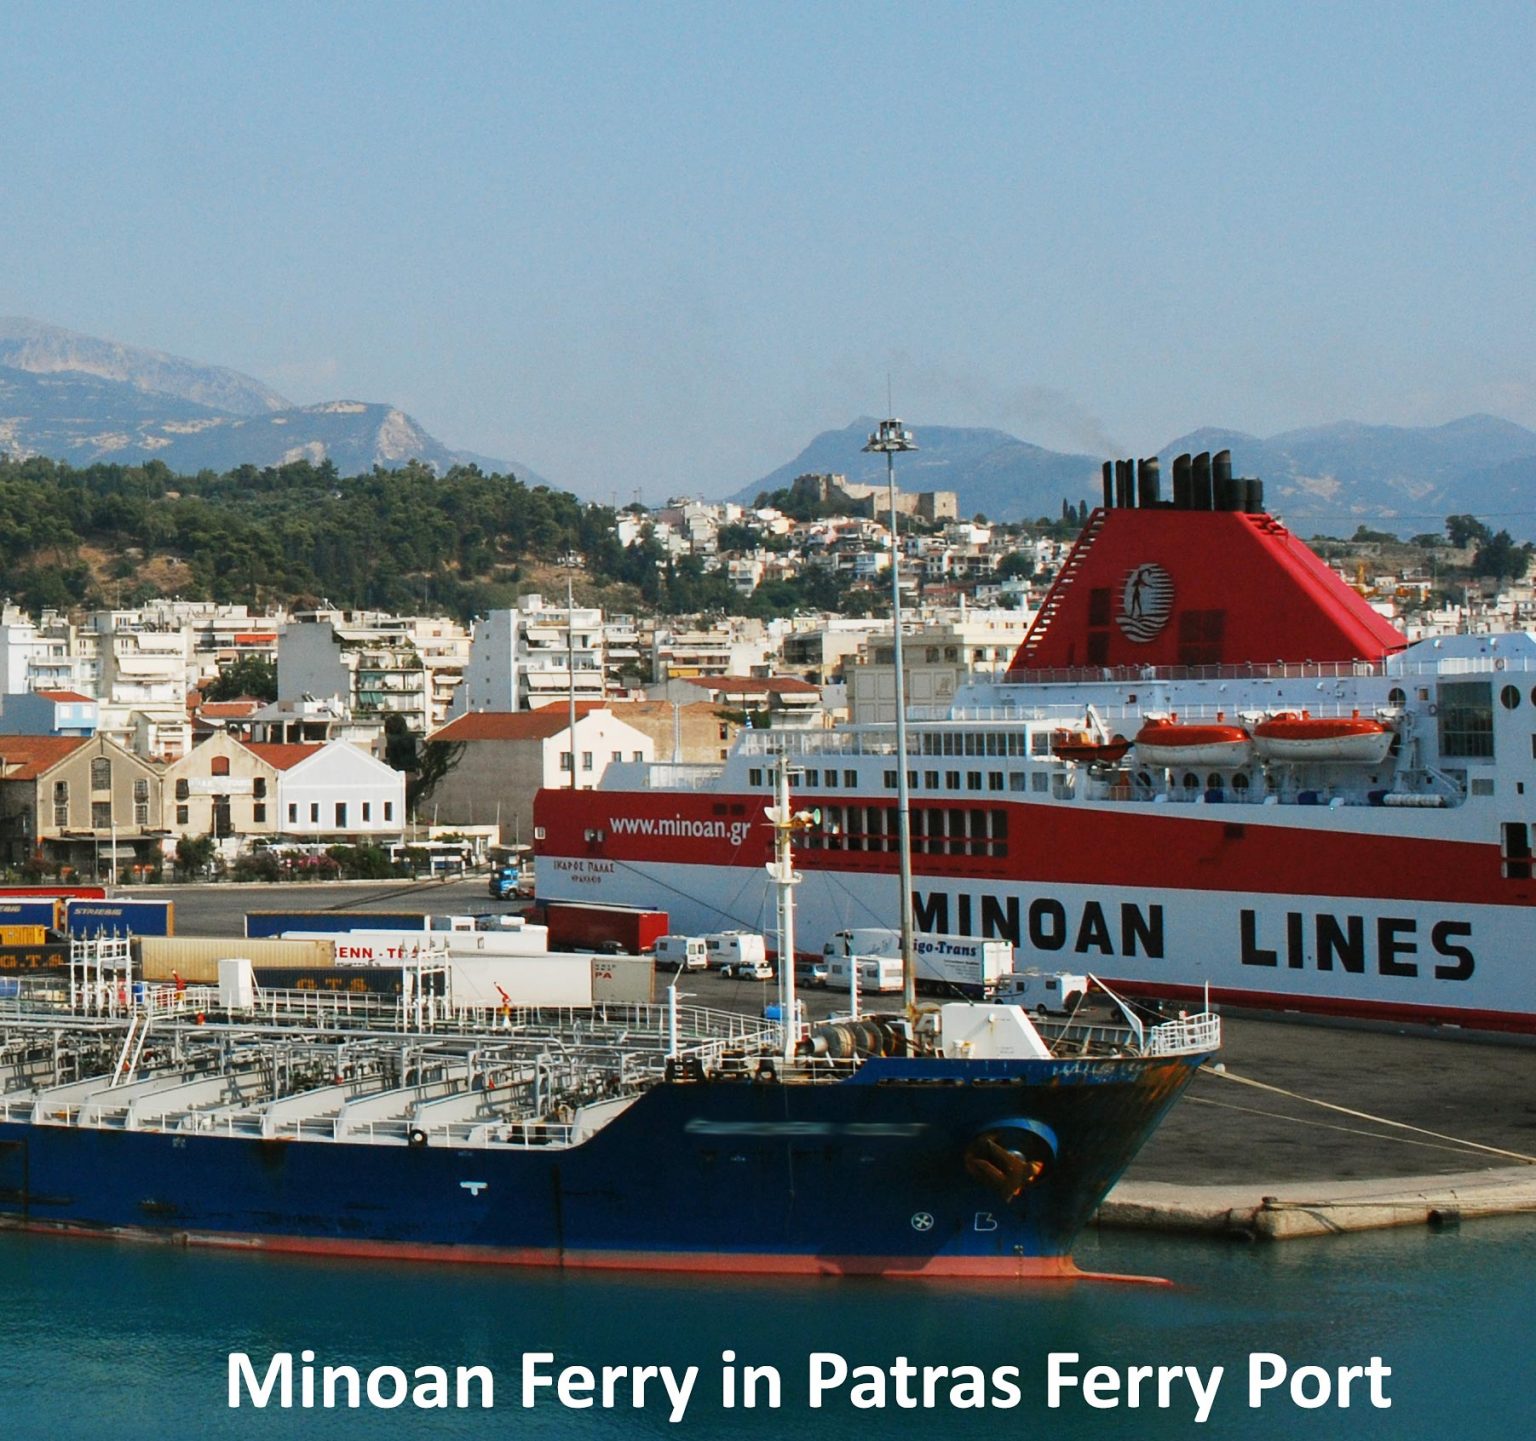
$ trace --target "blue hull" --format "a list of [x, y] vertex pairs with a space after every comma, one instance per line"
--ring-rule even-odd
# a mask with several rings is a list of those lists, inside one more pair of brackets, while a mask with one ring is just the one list
[[[192, 1243], [254, 1244], [288, 1250], [555, 1265], [773, 1272], [864, 1272], [939, 1275], [1069, 1274], [1072, 1240], [1200, 1063], [1188, 1056], [1158, 1060], [927, 1061], [874, 1060], [843, 1082], [714, 1081], [659, 1083], [586, 1141], [573, 1146], [456, 1148], [379, 1142], [295, 1140], [0, 1122], [0, 1220], [35, 1228], [154, 1236]], [[1037, 1168], [1025, 1181], [992, 1165], [999, 1143]]]

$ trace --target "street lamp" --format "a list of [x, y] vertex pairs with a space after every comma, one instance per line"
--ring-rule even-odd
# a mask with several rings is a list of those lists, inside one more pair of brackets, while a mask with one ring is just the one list
[[886, 457], [890, 516], [891, 548], [894, 685], [897, 745], [897, 797], [900, 924], [904, 1003], [910, 1012], [915, 1006], [915, 967], [913, 957], [912, 877], [906, 719], [902, 640], [897, 493], [894, 477], [894, 453], [917, 450], [918, 446], [898, 418], [879, 421], [863, 450], [868, 453], [883, 453]]

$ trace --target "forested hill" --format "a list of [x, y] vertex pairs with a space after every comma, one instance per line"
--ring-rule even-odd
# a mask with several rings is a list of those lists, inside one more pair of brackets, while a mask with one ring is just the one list
[[823, 610], [848, 603], [834, 576], [823, 570], [760, 585], [751, 596], [738, 596], [724, 571], [706, 571], [698, 556], [671, 557], [650, 534], [625, 548], [615, 539], [613, 510], [512, 476], [460, 465], [441, 477], [421, 463], [344, 478], [329, 461], [178, 476], [157, 460], [137, 467], [102, 463], [79, 469], [45, 458], [0, 460], [0, 592], [24, 609], [129, 606], [161, 595], [257, 606], [316, 604], [469, 617], [511, 604], [521, 590], [558, 585], [574, 571], [578, 598], [614, 609], [642, 608], [654, 613], [780, 615], [802, 606]]
[[94, 465], [80, 470], [45, 458], [0, 459], [0, 561], [5, 595], [24, 608], [133, 604], [161, 594], [234, 603], [314, 602], [412, 612], [424, 608], [466, 617], [493, 604], [507, 605], [523, 564], [575, 555], [586, 568], [623, 581], [630, 557], [612, 538], [613, 512], [543, 486], [529, 487], [515, 477], [462, 466], [439, 478], [423, 465], [342, 478], [328, 461], [178, 477], [157, 461], [142, 466]]

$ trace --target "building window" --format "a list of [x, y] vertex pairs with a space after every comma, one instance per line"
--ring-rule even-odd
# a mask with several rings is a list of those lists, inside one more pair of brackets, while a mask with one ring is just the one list
[[335, 802], [335, 824], [337, 828], [345, 828], [348, 823], [348, 819], [347, 804], [343, 802]]
[[253, 779], [253, 796], [257, 799], [265, 799], [267, 794], [267, 782], [265, 777], [258, 776]]
[[69, 798], [69, 789], [67, 781], [56, 781], [53, 788], [53, 803], [54, 819], [53, 823], [55, 827], [64, 827], [68, 825]]
[[320, 820], [320, 806], [318, 802], [312, 802], [310, 805], [310, 815], [309, 817], [311, 824], [318, 825]]
[[361, 803], [361, 819], [365, 825], [371, 821], [371, 803], [366, 801]]
[[643, 761], [643, 752], [639, 750], [635, 750], [632, 757], [634, 762], [639, 763]]
[[112, 801], [92, 801], [92, 828], [102, 830], [109, 829], [113, 824]]
[[617, 750], [611, 751], [611, 763], [622, 763], [622, 752]]
[[262, 803], [257, 803], [253, 805], [253, 823], [262, 824], [266, 822], [266, 805]]
[[560, 754], [559, 769], [564, 772], [571, 773], [573, 766], [572, 764], [573, 760], [572, 752], [563, 750]]
[[210, 775], [215, 776], [228, 776], [230, 772], [230, 761], [228, 756], [213, 756], [211, 760]]
[[594, 766], [594, 756], [593, 752], [587, 751], [582, 752], [582, 771], [587, 772], [593, 771]]
[[175, 799], [178, 801], [184, 801], [189, 799], [190, 789], [188, 780], [184, 778], [176, 780], [175, 787]]
[[393, 805], [392, 801], [385, 801], [383, 804], [383, 820], [387, 823], [392, 821], [393, 815]]
[[179, 826], [185, 826], [189, 824], [189, 807], [185, 805], [178, 805], [175, 809], [176, 824]]
[[112, 782], [111, 777], [111, 761], [104, 757], [93, 758], [91, 765], [91, 790], [96, 791], [110, 791]]
[[287, 809], [287, 816], [289, 824], [297, 824], [298, 820], [298, 807], [297, 803], [289, 803]]
[[134, 811], [134, 824], [141, 827], [146, 827], [149, 823], [149, 783], [147, 779], [137, 779], [134, 783], [133, 791]]

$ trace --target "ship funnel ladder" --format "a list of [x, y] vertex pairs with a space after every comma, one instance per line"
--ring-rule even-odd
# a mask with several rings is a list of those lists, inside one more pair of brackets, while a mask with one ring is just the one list
[[1051, 621], [1060, 610], [1072, 584], [1085, 562], [1088, 551], [1103, 526], [1107, 512], [1102, 507], [1095, 509], [1074, 545], [1045, 598], [1020, 648], [1018, 660], [1028, 663], [1035, 655]]

